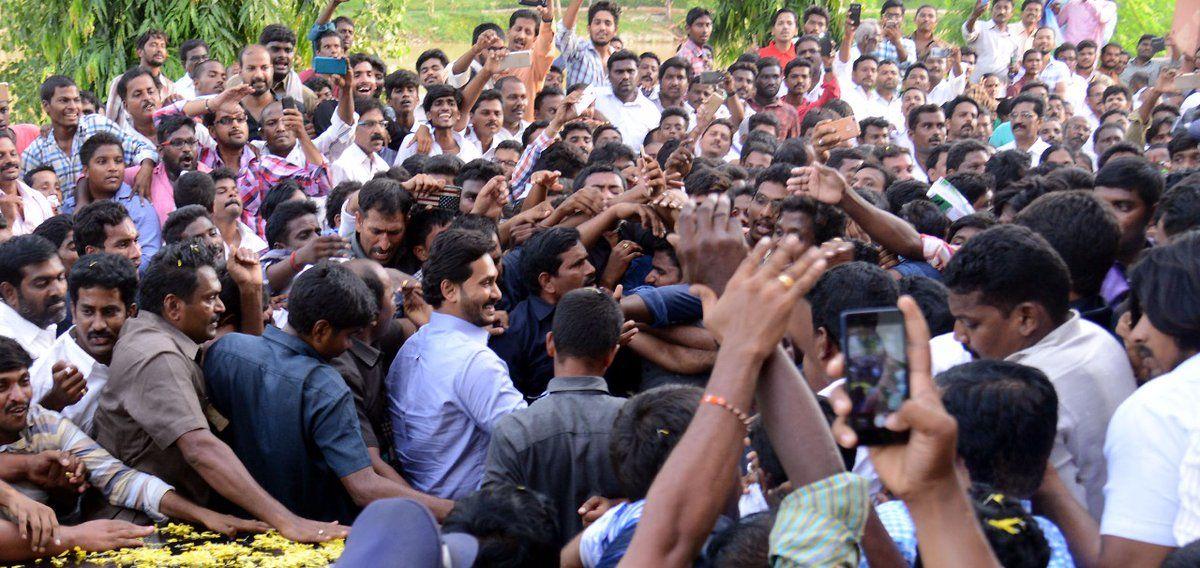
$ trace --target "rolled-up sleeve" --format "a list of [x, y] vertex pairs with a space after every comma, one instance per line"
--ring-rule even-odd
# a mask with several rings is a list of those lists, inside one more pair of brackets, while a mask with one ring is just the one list
[[630, 293], [641, 298], [653, 317], [652, 327], [664, 327], [695, 322], [703, 319], [703, 308], [699, 298], [689, 293], [689, 284], [676, 284], [668, 286], [659, 287], [645, 286], [634, 289]]

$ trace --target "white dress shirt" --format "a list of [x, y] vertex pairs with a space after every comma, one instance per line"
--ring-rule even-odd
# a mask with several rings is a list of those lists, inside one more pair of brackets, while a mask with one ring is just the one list
[[[1030, 148], [1025, 152], [1031, 157], [1031, 167], [1037, 167], [1040, 163], [1041, 157], [1044, 151], [1049, 148], [1050, 144], [1038, 137]], [[1015, 150], [1019, 150], [1015, 140], [997, 148], [998, 151]]]
[[12, 338], [20, 344], [35, 361], [51, 350], [55, 339], [56, 323], [52, 323], [44, 328], [40, 328], [22, 317], [19, 313], [5, 302], [0, 301], [0, 335]]
[[[237, 229], [241, 237], [239, 244], [239, 248], [245, 248], [250, 250], [259, 255], [268, 249], [269, 247], [265, 240], [258, 236], [256, 232], [247, 225], [239, 220], [237, 223]], [[224, 244], [225, 255], [228, 259], [230, 256], [230, 249], [228, 244]]]
[[22, 201], [22, 219], [8, 219], [13, 236], [18, 236], [32, 233], [34, 229], [44, 221], [54, 215], [54, 209], [48, 198], [40, 192], [30, 187], [18, 178], [16, 182], [17, 192]]
[[[483, 156], [477, 145], [468, 140], [460, 133], [451, 131], [452, 138], [460, 148], [456, 156], [465, 163]], [[403, 165], [403, 161], [417, 153], [416, 134], [417, 125], [413, 125], [415, 130], [404, 138], [392, 164], [398, 166]], [[434, 156], [446, 154], [434, 135], [431, 149], [428, 156]]]
[[522, 119], [518, 125], [517, 130], [514, 132], [509, 130], [502, 125], [495, 137], [502, 141], [511, 139], [520, 142], [523, 134], [532, 122]]
[[661, 113], [655, 104], [647, 98], [638, 90], [633, 101], [626, 103], [610, 92], [606, 92], [598, 96], [595, 105], [596, 110], [602, 114], [621, 134], [623, 143], [637, 152], [641, 150], [646, 134], [660, 123]]
[[481, 140], [474, 129], [473, 125], [469, 125], [460, 133], [464, 138], [478, 149], [482, 158], [489, 160], [493, 160], [495, 151], [498, 145], [502, 142], [510, 138], [506, 136], [503, 127], [493, 136], [489, 145], [485, 149]]
[[1007, 26], [1004, 31], [998, 30], [994, 21], [976, 21], [974, 33], [969, 32], [965, 21], [961, 30], [965, 41], [977, 52], [977, 62], [972, 77], [972, 82], [979, 82], [986, 73], [999, 74], [1003, 82], [1007, 83], [1007, 70], [1014, 56], [1018, 51], [1021, 41], [1019, 31], [1011, 24]]
[[377, 153], [373, 152], [369, 155], [356, 144], [351, 144], [333, 164], [330, 169], [331, 184], [335, 186], [344, 181], [355, 181], [361, 183], [365, 183], [373, 178], [376, 173], [389, 171], [390, 167]]
[[182, 77], [174, 82], [175, 92], [184, 99], [189, 99], [194, 98], [197, 96], [194, 82], [190, 75], [185, 72]]
[[931, 89], [927, 96], [927, 103], [941, 105], [952, 100], [964, 92], [968, 77], [966, 74], [958, 75], [951, 73], [943, 78], [938, 84]]
[[75, 339], [76, 327], [72, 328], [57, 338], [47, 355], [38, 359], [30, 369], [30, 381], [33, 393], [32, 401], [40, 401], [53, 388], [53, 365], [59, 362], [63, 362], [75, 367], [83, 375], [87, 385], [86, 390], [79, 401], [64, 408], [60, 413], [78, 426], [85, 433], [91, 431], [92, 420], [99, 401], [99, 396], [109, 377], [109, 367], [97, 361], [78, 344]]

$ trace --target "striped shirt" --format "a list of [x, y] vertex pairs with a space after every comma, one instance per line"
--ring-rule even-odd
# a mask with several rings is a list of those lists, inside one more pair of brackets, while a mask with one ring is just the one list
[[554, 138], [548, 135], [543, 131], [536, 136], [524, 150], [510, 178], [510, 198], [515, 199], [524, 199], [530, 188], [531, 177], [534, 172], [533, 168], [544, 151], [554, 142]]
[[[144, 512], [154, 519], [159, 521], [167, 519], [158, 509], [163, 495], [174, 488], [155, 476], [132, 469], [111, 455], [95, 441], [82, 432], [75, 424], [58, 413], [44, 408], [36, 404], [30, 404], [26, 418], [27, 428], [21, 431], [19, 440], [0, 447], [0, 452], [31, 455], [47, 451], [61, 451], [69, 453], [83, 462], [86, 468], [87, 481], [104, 494], [110, 504]], [[20, 483], [13, 486], [32, 499], [45, 503], [49, 501], [49, 496], [41, 489], [30, 484]]]
[[859, 561], [858, 543], [862, 536], [870, 507], [867, 480], [852, 473], [840, 473], [801, 488], [788, 495], [780, 505], [770, 536], [770, 561], [772, 567], [801, 566], [855, 566]]
[[598, 87], [609, 86], [609, 81], [603, 58], [590, 38], [583, 38], [577, 37], [573, 30], [567, 28], [559, 21], [556, 25], [555, 45], [561, 52], [560, 58], [564, 63], [567, 86], [582, 83]]

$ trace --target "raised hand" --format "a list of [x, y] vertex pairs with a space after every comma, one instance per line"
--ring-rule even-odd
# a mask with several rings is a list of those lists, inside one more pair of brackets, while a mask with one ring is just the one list
[[485, 184], [477, 196], [472, 208], [471, 213], [498, 219], [502, 213], [504, 205], [508, 203], [508, 184], [506, 178], [501, 175], [494, 177]]
[[[418, 174], [400, 184], [404, 189], [414, 196], [427, 196], [443, 189], [446, 185], [443, 180], [427, 174]], [[359, 195], [356, 192], [355, 196]]]
[[837, 171], [822, 165], [815, 165], [798, 168], [794, 168], [786, 186], [789, 194], [808, 196], [818, 201], [831, 205], [839, 205], [850, 188], [845, 179]]
[[231, 255], [226, 264], [226, 268], [231, 278], [240, 288], [246, 286], [261, 286], [263, 279], [263, 274], [258, 255], [248, 248], [240, 248]]
[[731, 203], [726, 196], [710, 197], [697, 207], [690, 200], [685, 204], [676, 225], [679, 241], [675, 247], [682, 269], [683, 282], [705, 285], [719, 295], [723, 293], [727, 283], [748, 253], [740, 221], [731, 214]]

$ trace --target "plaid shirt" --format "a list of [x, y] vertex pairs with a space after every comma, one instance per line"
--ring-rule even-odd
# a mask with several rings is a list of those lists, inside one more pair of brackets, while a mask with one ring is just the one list
[[134, 136], [99, 113], [81, 116], [72, 142], [70, 155], [64, 154], [54, 139], [53, 130], [46, 132], [33, 141], [22, 155], [22, 172], [24, 173], [45, 165], [52, 167], [59, 178], [62, 187], [63, 201], [61, 212], [72, 213], [75, 205], [75, 188], [83, 168], [79, 158], [79, 152], [85, 140], [100, 132], [106, 132], [120, 139], [123, 145], [125, 162], [130, 165], [136, 165], [147, 159], [158, 162], [159, 156], [155, 147], [146, 143], [142, 137]]
[[[73, 455], [84, 463], [88, 482], [103, 493], [110, 504], [145, 512], [156, 520], [165, 520], [159, 509], [162, 496], [174, 488], [157, 477], [130, 468], [115, 458], [96, 442], [85, 434], [73, 423], [59, 414], [30, 403], [26, 419], [27, 427], [21, 431], [19, 440], [0, 448], [0, 452], [27, 455], [48, 451], [61, 451]], [[14, 487], [30, 498], [46, 504], [50, 498], [41, 488], [26, 484], [13, 483]], [[11, 519], [5, 511], [5, 516]]]
[[265, 236], [266, 219], [261, 218], [259, 210], [269, 190], [286, 178], [290, 178], [297, 182], [305, 194], [311, 197], [323, 197], [329, 193], [331, 186], [326, 165], [296, 164], [286, 158], [263, 152], [260, 157], [241, 170], [237, 183], [239, 194], [244, 204], [242, 221], [254, 229], [261, 236]]
[[893, 43], [885, 38], [884, 40], [880, 42], [876, 50], [871, 54], [881, 60], [890, 60], [897, 63], [902, 70], [906, 70], [916, 59], [916, 47], [915, 43], [912, 39], [902, 36], [900, 40], [905, 49], [907, 57], [905, 60], [899, 60], [898, 51]]
[[590, 38], [581, 38], [576, 36], [573, 30], [565, 28], [562, 23], [558, 21], [555, 39], [555, 45], [561, 52], [560, 59], [563, 61], [567, 85], [582, 83], [594, 86], [609, 86], [609, 81], [603, 59]]
[[677, 56], [682, 58], [691, 65], [693, 73], [697, 75], [711, 69], [713, 57], [712, 48], [706, 45], [697, 45], [689, 38], [682, 43], [678, 51]]
[[523, 152], [510, 178], [510, 197], [515, 200], [524, 198], [529, 191], [531, 178], [534, 172], [533, 168], [543, 152], [554, 142], [554, 138], [546, 134], [543, 129]]

